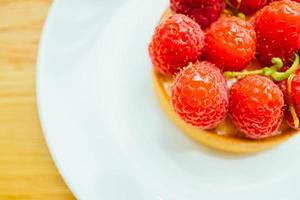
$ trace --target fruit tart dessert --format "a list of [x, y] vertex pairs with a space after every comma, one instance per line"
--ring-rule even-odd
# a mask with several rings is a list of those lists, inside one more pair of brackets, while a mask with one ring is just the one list
[[300, 1], [282, 0], [278, 1], [254, 0], [170, 0], [170, 9], [166, 10], [155, 30], [148, 48], [153, 67], [152, 77], [157, 98], [162, 107], [173, 122], [186, 134], [200, 143], [218, 150], [239, 153], [252, 153], [262, 151], [278, 145], [295, 135], [300, 128], [299, 122], [300, 110], [300, 73], [298, 52], [300, 48]]

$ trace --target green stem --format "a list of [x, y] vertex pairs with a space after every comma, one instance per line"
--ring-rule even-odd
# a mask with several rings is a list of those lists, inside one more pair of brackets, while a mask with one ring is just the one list
[[261, 69], [249, 71], [246, 70], [241, 72], [230, 71], [226, 71], [224, 74], [227, 79], [238, 77], [242, 77], [250, 75], [262, 75], [269, 76], [279, 69], [283, 66], [283, 62], [282, 61], [280, 58], [273, 58], [272, 61], [273, 65], [270, 67], [265, 67]]
[[288, 78], [287, 84], [288, 88], [288, 92], [289, 104], [289, 110], [292, 116], [294, 122], [294, 126], [297, 128], [299, 128], [299, 120], [293, 104], [291, 93], [292, 81], [295, 76], [295, 74], [291, 74]]
[[227, 79], [234, 78], [238, 78], [250, 75], [260, 75], [269, 76], [273, 78], [273, 80], [278, 81], [280, 81], [286, 79], [298, 69], [299, 65], [299, 55], [297, 54], [295, 54], [295, 59], [293, 64], [287, 71], [283, 72], [279, 72], [277, 71], [283, 67], [283, 63], [281, 59], [279, 58], [272, 58], [272, 63], [274, 64], [270, 67], [265, 67], [261, 69], [249, 71], [246, 70], [241, 72], [226, 71], [224, 74], [224, 75]]
[[281, 59], [276, 57], [275, 57], [270, 61], [274, 64], [270, 67], [267, 67], [263, 68], [264, 72], [263, 71], [263, 75], [267, 76], [271, 76], [274, 72], [278, 71], [279, 69], [283, 67], [283, 63]]
[[239, 10], [241, 3], [242, 0], [237, 0], [237, 4], [238, 2], [237, 6], [235, 6], [229, 1], [231, 0], [225, 0], [225, 2], [229, 7], [233, 13], [235, 15], [239, 17], [240, 17], [240, 18], [245, 20], [246, 18], [245, 14], [240, 12], [239, 11]]
[[289, 69], [284, 72], [281, 72], [275, 71], [271, 76], [274, 80], [279, 81], [286, 79], [290, 76], [290, 75], [295, 73], [299, 66], [299, 55], [297, 54], [295, 54], [295, 59], [293, 64]]
[[281, 58], [275, 57], [274, 58], [273, 57], [271, 61], [273, 64], [273, 66], [269, 67], [272, 69], [276, 71], [277, 71], [281, 68], [283, 67], [283, 60], [282, 62]]
[[229, 79], [237, 77], [242, 77], [250, 75], [263, 75], [263, 69], [260, 69], [258, 70], [247, 71], [247, 70], [241, 72], [229, 71], [224, 72], [224, 77], [225, 75], [226, 79]]
[[243, 13], [242, 12], [238, 12], [237, 15], [238, 17], [244, 20], [246, 20], [246, 15]]
[[298, 130], [299, 126], [299, 120], [297, 116], [297, 114], [293, 105], [294, 104], [290, 104], [289, 107], [289, 109], [293, 119], [295, 128], [297, 128]]

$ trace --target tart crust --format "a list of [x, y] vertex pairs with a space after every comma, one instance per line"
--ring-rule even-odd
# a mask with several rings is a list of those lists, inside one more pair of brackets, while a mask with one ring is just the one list
[[266, 150], [276, 146], [280, 144], [295, 135], [298, 132], [285, 126], [281, 127], [282, 133], [272, 137], [264, 139], [254, 140], [241, 137], [238, 132], [229, 119], [226, 120], [219, 125], [216, 129], [208, 130], [203, 130], [188, 124], [181, 119], [174, 111], [171, 106], [170, 101], [170, 97], [168, 93], [167, 89], [170, 84], [171, 80], [164, 77], [159, 74], [153, 70], [152, 75], [156, 96], [161, 106], [168, 116], [176, 126], [180, 128], [185, 134], [198, 142], [211, 148], [227, 152], [238, 153], [254, 153]]
[[[168, 92], [169, 87], [172, 81], [172, 79], [164, 77], [153, 70], [152, 75], [155, 93], [159, 103], [168, 116], [176, 126], [180, 128], [185, 134], [193, 139], [198, 142], [204, 145], [212, 148], [218, 150], [227, 152], [245, 154], [255, 153], [267, 150], [280, 144], [295, 135], [298, 131], [289, 128], [284, 121], [279, 131], [281, 133], [266, 139], [254, 140], [245, 138], [241, 135], [228, 117], [220, 124], [214, 129], [210, 130], [203, 130], [199, 128], [193, 126], [183, 121], [175, 112], [171, 106], [170, 101], [170, 96]], [[174, 13], [168, 8], [164, 12], [161, 17], [160, 22]], [[254, 66], [259, 66], [259, 62], [253, 61]], [[226, 16], [226, 13], [222, 14]], [[246, 20], [252, 20], [250, 18]]]

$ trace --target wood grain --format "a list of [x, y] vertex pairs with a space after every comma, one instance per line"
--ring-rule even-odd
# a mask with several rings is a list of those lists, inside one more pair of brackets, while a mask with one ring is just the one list
[[75, 199], [60, 176], [53, 162], [46, 146], [39, 122], [36, 104], [35, 89], [35, 70], [37, 50], [41, 31], [51, 3], [51, 0], [0, 0], [0, 114], [0, 200], [29, 199]]

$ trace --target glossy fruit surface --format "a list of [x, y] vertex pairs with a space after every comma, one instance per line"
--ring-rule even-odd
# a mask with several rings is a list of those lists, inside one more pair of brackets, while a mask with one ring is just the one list
[[176, 113], [186, 122], [192, 125], [205, 129], [213, 128], [224, 119], [227, 113], [228, 97], [226, 86], [226, 82], [220, 70], [211, 63], [205, 61], [203, 62], [197, 62], [185, 68], [177, 75], [171, 88], [171, 103]]
[[175, 14], [167, 19], [157, 26], [155, 32], [149, 45], [149, 52], [152, 63], [157, 71], [164, 75], [170, 76], [176, 73], [190, 62], [196, 61], [201, 55], [204, 45], [204, 34], [199, 25], [194, 21], [188, 17], [184, 15], [180, 14]]
[[291, 113], [290, 107], [291, 105], [293, 106], [295, 110], [295, 114], [296, 114], [299, 121], [300, 113], [300, 70], [298, 70], [294, 75], [291, 80], [290, 84], [290, 91], [288, 90], [289, 86], [289, 81], [287, 80], [281, 81], [279, 84], [280, 87], [284, 95], [285, 100], [286, 104], [286, 115], [288, 124], [291, 128], [299, 130], [299, 124], [297, 128], [297, 126], [293, 117]]
[[273, 81], [266, 77], [258, 75], [252, 75], [241, 79], [233, 85], [230, 91], [229, 100], [229, 111], [231, 118], [233, 122], [239, 130], [243, 133], [245, 137], [253, 139], [259, 139], [269, 137], [275, 135], [282, 121], [283, 117], [284, 100], [282, 92], [279, 88]]
[[252, 25], [248, 22], [237, 17], [222, 17], [210, 27], [206, 33], [206, 39], [205, 37], [206, 45], [206, 56], [209, 61], [215, 64], [221, 69], [225, 71], [239, 71], [245, 68], [249, 62], [253, 59], [256, 49], [256, 34]]
[[283, 0], [274, 2], [265, 7], [258, 12], [255, 22], [255, 28], [257, 35], [257, 49], [258, 57], [260, 61], [267, 65], [271, 64], [271, 59], [274, 57], [279, 57], [286, 63], [292, 61], [294, 55], [300, 48], [300, 4], [289, 0]]

